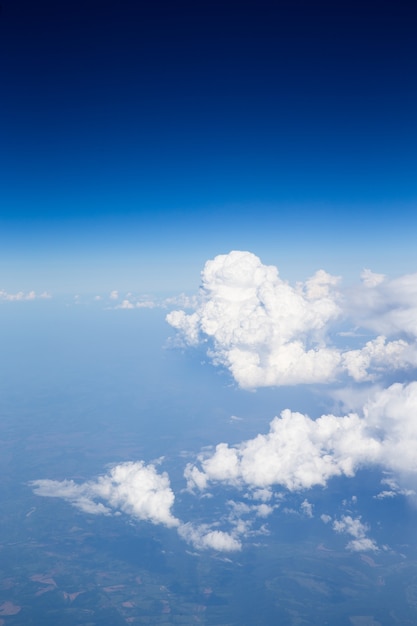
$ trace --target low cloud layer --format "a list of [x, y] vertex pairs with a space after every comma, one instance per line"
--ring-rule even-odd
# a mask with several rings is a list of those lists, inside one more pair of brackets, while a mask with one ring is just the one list
[[[248, 389], [269, 386], [314, 383], [333, 383], [327, 390], [331, 399], [344, 407], [337, 414], [327, 413], [316, 419], [287, 408], [271, 421], [269, 431], [232, 445], [223, 441], [213, 448], [205, 448], [183, 469], [187, 488], [179, 487], [184, 497], [208, 502], [224, 491], [227, 495], [220, 506], [207, 506], [212, 519], [207, 522], [203, 511], [197, 520], [181, 520], [174, 515], [175, 496], [167, 473], [141, 461], [118, 464], [100, 478], [79, 484], [72, 481], [35, 480], [32, 484], [35, 494], [62, 498], [86, 513], [96, 515], [126, 514], [136, 519], [175, 528], [181, 538], [195, 549], [229, 553], [241, 550], [245, 540], [268, 534], [267, 520], [279, 507], [283, 515], [291, 514], [306, 520], [320, 514], [305, 492], [338, 477], [352, 477], [361, 469], [378, 468], [385, 473], [382, 490], [374, 495], [373, 502], [400, 496], [415, 497], [417, 485], [417, 382], [392, 382], [394, 376], [401, 376], [417, 365], [417, 274], [391, 280], [365, 269], [360, 284], [343, 292], [339, 278], [320, 270], [305, 282], [291, 286], [279, 276], [277, 268], [263, 265], [253, 253], [235, 251], [207, 262], [202, 273], [202, 290], [199, 298], [180, 297], [155, 304], [151, 299], [111, 293], [110, 298], [117, 308], [134, 308], [160, 306], [179, 307], [167, 315], [167, 320], [189, 346], [205, 343], [214, 364], [227, 367], [240, 387]], [[369, 528], [357, 512], [346, 510], [344, 515], [321, 514], [321, 518], [334, 532], [348, 536], [347, 549], [356, 552], [380, 550], [377, 543], [368, 536]], [[384, 378], [388, 373], [390, 382], [383, 386]]]
[[[386, 335], [405, 335], [413, 330], [417, 336], [415, 321], [413, 326], [412, 317], [417, 307], [416, 289], [406, 297], [400, 295], [412, 279], [385, 284], [385, 278], [368, 271], [362, 277], [363, 285], [350, 295], [350, 302], [339, 290], [339, 278], [320, 270], [303, 283], [298, 283], [293, 287], [281, 278], [276, 267], [264, 265], [257, 256], [249, 252], [233, 251], [226, 255], [220, 255], [207, 262], [202, 273], [202, 298], [200, 304], [192, 314], [179, 309], [166, 315], [168, 323], [178, 330], [190, 346], [209, 340], [209, 353], [214, 363], [227, 367], [241, 388], [253, 388], [267, 386], [333, 382], [345, 372], [356, 381], [372, 379], [382, 371], [407, 367], [417, 363], [416, 350], [403, 336], [388, 340]], [[331, 337], [336, 327], [347, 315], [353, 328], [361, 323], [364, 328], [385, 332], [367, 341], [358, 349], [338, 348]], [[382, 308], [390, 309], [383, 324], [376, 324], [376, 313]], [[387, 299], [396, 294], [395, 311]], [[404, 301], [409, 308], [403, 312]]]
[[[389, 487], [375, 496], [375, 500], [401, 495], [412, 496], [415, 492], [409, 487], [417, 483], [417, 461], [415, 453], [417, 446], [417, 382], [406, 385], [395, 384], [384, 390], [376, 391], [360, 413], [351, 413], [344, 416], [324, 415], [314, 421], [306, 415], [286, 410], [272, 421], [269, 433], [262, 434], [234, 446], [222, 442], [212, 451], [200, 455], [196, 463], [187, 465], [185, 471], [190, 498], [202, 496], [215, 485], [235, 488], [238, 499], [224, 501], [223, 510], [214, 521], [207, 523], [179, 520], [174, 513], [175, 498], [167, 472], [159, 472], [154, 465], [140, 461], [118, 464], [96, 479], [81, 483], [70, 480], [59, 481], [46, 479], [33, 481], [30, 485], [38, 496], [62, 498], [86, 514], [95, 515], [126, 514], [134, 519], [175, 528], [180, 536], [195, 549], [229, 553], [240, 551], [244, 542], [268, 534], [267, 519], [280, 507], [283, 514], [295, 514], [307, 519], [315, 516], [315, 505], [305, 497], [305, 491], [317, 485], [325, 486], [332, 477], [353, 476], [359, 468], [376, 467], [389, 472], [389, 477], [382, 480], [383, 485]], [[348, 513], [339, 518], [327, 514], [320, 516], [335, 532], [350, 535], [346, 548], [352, 551], [378, 551], [378, 546], [368, 535], [368, 526], [357, 517]], [[286, 505], [286, 499], [292, 492], [299, 500], [295, 509]]]

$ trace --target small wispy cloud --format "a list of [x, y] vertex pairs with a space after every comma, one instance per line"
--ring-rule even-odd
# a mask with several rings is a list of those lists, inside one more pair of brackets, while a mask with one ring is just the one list
[[334, 520], [333, 525], [333, 529], [338, 533], [344, 533], [352, 536], [354, 538], [349, 541], [346, 547], [347, 549], [355, 552], [370, 551], [378, 551], [379, 549], [375, 541], [367, 536], [369, 529], [367, 525], [362, 522], [360, 517], [354, 518], [349, 515], [345, 515], [338, 519]]
[[413, 489], [404, 488], [400, 487], [398, 483], [393, 477], [380, 480], [382, 485], [386, 485], [389, 489], [384, 489], [373, 497], [376, 499], [381, 500], [387, 498], [393, 498], [398, 496], [402, 496], [411, 497], [416, 495], [416, 491]]
[[26, 292], [20, 291], [16, 293], [10, 293], [4, 290], [0, 290], [0, 300], [11, 302], [22, 301], [29, 301], [37, 299], [49, 299], [52, 297], [50, 293], [46, 291], [38, 294], [34, 291]]

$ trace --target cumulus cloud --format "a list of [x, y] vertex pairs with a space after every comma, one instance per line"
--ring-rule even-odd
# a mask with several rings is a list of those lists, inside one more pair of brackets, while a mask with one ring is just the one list
[[381, 443], [381, 454], [380, 465], [390, 471], [394, 471], [397, 475], [401, 475], [401, 480], [406, 480], [409, 475], [412, 482], [417, 474], [417, 456], [415, 452], [417, 448], [417, 381], [409, 384], [397, 383], [376, 393], [370, 401], [365, 405], [363, 415], [368, 428], [373, 430]]
[[165, 473], [159, 474], [154, 465], [146, 465], [142, 461], [119, 464], [113, 467], [108, 474], [101, 476], [96, 480], [78, 484], [71, 480], [58, 481], [50, 480], [34, 480], [31, 485], [37, 495], [62, 498], [83, 511], [92, 514], [110, 514], [115, 511], [122, 512], [141, 520], [146, 520], [156, 524], [161, 524], [171, 527], [180, 524], [171, 511], [175, 498], [170, 486], [169, 476]]
[[[229, 510], [227, 514], [221, 516], [212, 524], [197, 524], [189, 523], [183, 524], [178, 528], [179, 535], [195, 548], [200, 550], [211, 549], [223, 552], [234, 552], [242, 549], [242, 539], [247, 539], [256, 536], [269, 534], [264, 522], [265, 518], [271, 515], [277, 506], [263, 503], [256, 504], [239, 501], [230, 500], [225, 503]], [[220, 525], [227, 526], [229, 531], [219, 529]], [[259, 525], [259, 519], [264, 523]]]
[[181, 537], [197, 549], [201, 550], [212, 549], [222, 552], [232, 552], [241, 550], [242, 546], [241, 542], [230, 533], [212, 528], [208, 525], [194, 525], [190, 522], [179, 526], [178, 532]]
[[240, 488], [267, 489], [279, 484], [290, 491], [308, 489], [316, 485], [325, 485], [333, 476], [353, 476], [360, 467], [379, 466], [402, 476], [407, 475], [417, 478], [417, 419], [417, 381], [406, 385], [397, 383], [386, 389], [376, 391], [361, 413], [351, 413], [345, 416], [323, 415], [315, 420], [303, 414], [284, 410], [279, 417], [273, 418], [268, 434], [259, 434], [254, 438], [233, 446], [223, 443], [218, 444], [213, 452], [200, 454], [196, 463], [187, 465], [184, 473], [189, 490], [204, 490], [212, 483], [225, 483]]
[[[183, 539], [199, 550], [211, 549], [220, 552], [233, 552], [241, 549], [242, 545], [237, 536], [243, 533], [243, 528], [234, 520], [232, 533], [220, 530], [213, 525], [205, 524], [195, 525], [191, 523], [183, 523], [172, 514], [175, 497], [166, 472], [158, 473], [154, 464], [146, 465], [141, 461], [123, 463], [115, 466], [106, 474], [87, 482], [77, 483], [72, 480], [59, 481], [46, 479], [36, 480], [29, 483], [38, 496], [61, 498], [85, 513], [93, 515], [108, 515], [124, 513], [136, 519], [175, 528]], [[260, 517], [268, 512], [253, 506]]]
[[134, 309], [135, 307], [128, 299], [124, 299], [120, 305], [116, 306], [117, 309]]
[[256, 489], [251, 492], [250, 494], [246, 494], [248, 498], [248, 496], [256, 500], [259, 500], [263, 502], [267, 502], [271, 500], [273, 496], [273, 492], [272, 489], [268, 488], [259, 488], [261, 489]]
[[[342, 355], [342, 362], [349, 375], [356, 381], [373, 380], [376, 378], [378, 371], [383, 371], [387, 369], [396, 369], [410, 365], [415, 361], [414, 354], [412, 354], [406, 341], [402, 340], [387, 342], [385, 336], [379, 336], [375, 339], [367, 342], [362, 349], [348, 351]], [[369, 374], [370, 367], [374, 370], [374, 374]]]
[[[232, 447], [225, 443], [218, 444], [214, 453], [206, 458], [200, 454], [198, 465], [187, 464], [185, 475], [189, 488], [205, 489], [209, 482], [223, 482], [239, 487], [245, 485], [256, 487], [267, 487], [273, 485], [280, 485], [291, 491], [310, 488], [315, 485], [324, 485], [331, 477], [343, 475], [352, 476], [360, 460], [378, 454], [378, 442], [364, 434], [364, 424], [356, 414], [340, 418], [331, 415], [323, 416], [315, 421], [302, 414], [284, 410], [279, 417], [274, 418], [270, 425], [270, 431], [266, 435], [261, 434], [236, 446]], [[351, 448], [351, 444], [359, 444], [359, 446]]]
[[333, 522], [333, 529], [338, 533], [345, 533], [350, 535], [354, 538], [346, 545], [347, 549], [357, 552], [364, 551], [378, 551], [378, 547], [375, 541], [366, 536], [369, 529], [367, 525], [362, 523], [360, 517], [356, 518], [352, 518], [350, 515], [346, 515]]
[[[190, 346], [209, 340], [209, 353], [215, 364], [220, 364], [228, 368], [239, 385], [244, 388], [305, 383], [324, 383], [333, 381], [345, 371], [356, 380], [369, 380], [382, 370], [417, 365], [417, 354], [402, 337], [389, 342], [386, 335], [396, 329], [406, 332], [412, 321], [397, 311], [397, 327], [393, 321], [395, 314], [391, 312], [391, 323], [380, 324], [381, 333], [359, 349], [351, 350], [337, 348], [329, 338], [332, 328], [349, 314], [356, 323], [362, 319], [363, 301], [367, 302], [370, 318], [382, 296], [368, 295], [379, 291], [386, 282], [383, 276], [365, 272], [363, 278], [367, 298], [360, 299], [356, 291], [352, 297], [353, 303], [347, 305], [338, 287], [339, 278], [320, 270], [303, 283], [299, 282], [293, 287], [279, 277], [277, 267], [264, 265], [257, 256], [249, 252], [233, 251], [207, 262], [202, 273], [202, 298], [194, 312], [187, 313], [183, 310], [172, 311], [167, 316], [168, 323], [179, 331]], [[400, 305], [401, 288], [397, 284], [397, 304]], [[355, 300], [360, 310], [355, 316], [354, 306]], [[366, 327], [376, 326], [371, 319]]]

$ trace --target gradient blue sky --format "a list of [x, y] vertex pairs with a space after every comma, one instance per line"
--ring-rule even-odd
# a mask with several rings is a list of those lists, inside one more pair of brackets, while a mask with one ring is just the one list
[[[137, 561], [125, 560], [123, 548], [137, 535], [153, 542], [173, 573], [167, 580], [155, 570], [156, 599], [165, 585], [178, 601], [192, 589], [219, 586], [226, 603], [206, 612], [207, 623], [250, 622], [266, 596], [272, 607], [266, 622], [298, 621], [376, 620], [415, 623], [416, 535], [415, 515], [417, 427], [417, 295], [416, 212], [417, 7], [403, 0], [387, 3], [297, 0], [192, 0], [0, 0], [0, 346], [0, 439], [5, 479], [0, 487], [10, 577], [18, 586], [3, 591], [6, 609], [13, 598], [22, 605], [21, 624], [35, 606], [48, 618], [61, 607], [74, 615], [68, 587], [50, 588], [48, 580], [63, 562], [62, 579], [76, 591], [84, 579], [101, 594], [110, 547], [114, 545], [114, 576], [119, 590], [120, 572], [132, 572], [130, 589], [137, 589]], [[79, 608], [97, 611], [97, 595], [82, 596]], [[195, 296], [202, 277], [205, 292], [202, 299], [175, 298], [183, 291]], [[226, 570], [216, 552], [232, 550]], [[114, 468], [121, 477], [105, 496]], [[77, 542], [75, 557], [68, 558], [70, 537]], [[166, 609], [146, 598], [150, 613]], [[315, 548], [334, 549], [323, 561]], [[155, 568], [135, 549], [146, 571]], [[120, 609], [142, 613], [127, 600]], [[192, 555], [208, 548], [209, 561]], [[52, 300], [27, 294], [51, 292]], [[365, 549], [377, 560], [360, 560]], [[321, 613], [311, 597], [320, 594]]]
[[163, 292], [195, 290], [204, 260], [233, 249], [251, 250], [268, 263], [276, 264], [287, 279], [303, 278], [319, 268], [355, 278], [363, 267], [390, 274], [415, 271], [417, 128], [416, 40], [417, 12], [412, 3], [328, 2], [171, 2], [95, 1], [73, 2], [3, 0], [0, 18], [1, 87], [0, 288], [48, 290], [53, 293], [98, 292], [112, 289]]

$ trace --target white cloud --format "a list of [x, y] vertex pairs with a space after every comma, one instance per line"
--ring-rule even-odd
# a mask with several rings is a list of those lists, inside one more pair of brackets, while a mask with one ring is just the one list
[[267, 517], [273, 513], [275, 507], [268, 505], [264, 503], [264, 504], [257, 505], [255, 508], [257, 516], [262, 517]]
[[[297, 283], [294, 288], [280, 278], [276, 267], [263, 265], [258, 257], [249, 252], [233, 251], [226, 255], [220, 255], [207, 262], [202, 273], [202, 297], [195, 311], [187, 314], [184, 310], [171, 311], [166, 318], [168, 323], [178, 330], [190, 346], [205, 340], [210, 339], [209, 354], [215, 364], [221, 364], [228, 368], [239, 385], [244, 388], [305, 383], [325, 383], [333, 381], [345, 371], [356, 380], [367, 380], [385, 370], [417, 365], [417, 350], [408, 344], [403, 337], [388, 341], [388, 334], [417, 332], [417, 283], [413, 287], [415, 295], [406, 293], [412, 279], [388, 283], [379, 275], [366, 271], [362, 274], [365, 286], [345, 296], [337, 289], [339, 278], [320, 270], [304, 283]], [[362, 324], [364, 328], [380, 330], [379, 335], [358, 349], [353, 350], [337, 348], [328, 338], [336, 322], [340, 323], [342, 319]], [[374, 318], [381, 306], [388, 307], [388, 295], [395, 296], [394, 310], [385, 313], [386, 323], [377, 325]]]
[[364, 417], [369, 429], [373, 429], [381, 441], [381, 455], [380, 464], [387, 469], [401, 475], [401, 480], [407, 475], [417, 476], [417, 422], [416, 418], [417, 410], [417, 382], [413, 382], [408, 385], [397, 383], [384, 390], [379, 391], [364, 407]]
[[382, 283], [386, 279], [385, 275], [372, 272], [370, 269], [364, 269], [361, 274], [361, 278], [365, 287], [370, 288], [375, 287]]
[[101, 476], [96, 480], [78, 484], [73, 481], [36, 480], [30, 483], [37, 495], [62, 498], [85, 512], [95, 514], [109, 514], [113, 511], [120, 511], [139, 519], [169, 526], [176, 526], [180, 523], [172, 514], [171, 509], [174, 503], [174, 494], [170, 487], [170, 482], [167, 473], [159, 474], [153, 465], [146, 465], [142, 462], [127, 462], [113, 467], [108, 474]]
[[121, 304], [116, 307], [118, 309], [134, 309], [135, 307], [128, 299], [124, 299]]
[[334, 520], [333, 527], [336, 532], [341, 533], [341, 532], [348, 533], [356, 538], [361, 538], [367, 533], [368, 527], [361, 522], [360, 518], [355, 519], [348, 515], [343, 517], [339, 520]]
[[154, 308], [158, 305], [152, 300], [149, 299], [145, 300], [141, 300], [137, 302], [136, 303], [136, 308]]
[[404, 275], [394, 279], [389, 279], [383, 276], [370, 273], [365, 276], [364, 287], [349, 291], [349, 298], [346, 303], [346, 309], [358, 325], [386, 336], [404, 334], [413, 339], [417, 339], [417, 274]]
[[406, 474], [409, 480], [417, 480], [417, 419], [417, 381], [407, 385], [395, 384], [384, 390], [377, 390], [365, 406], [361, 414], [351, 413], [345, 416], [324, 415], [314, 420], [305, 415], [285, 410], [271, 422], [269, 434], [262, 434], [234, 446], [223, 443], [218, 444], [213, 452], [204, 452], [199, 455], [197, 464], [187, 464], [184, 474], [189, 490], [206, 489], [210, 483], [225, 483], [236, 487], [269, 488], [274, 485], [280, 485], [291, 491], [307, 489], [317, 485], [324, 485], [333, 477], [342, 475], [353, 476], [359, 467], [379, 466], [396, 473], [403, 479]]
[[58, 497], [67, 501], [84, 512], [94, 514], [105, 514], [107, 515], [111, 513], [111, 509], [100, 502], [98, 503], [94, 501], [94, 495], [88, 484], [78, 484], [71, 480], [56, 481], [47, 479], [31, 481], [30, 485], [34, 488], [34, 492], [38, 495], [46, 497]]
[[347, 549], [354, 551], [378, 551], [378, 547], [374, 540], [370, 539], [366, 535], [369, 529], [367, 525], [362, 523], [360, 517], [356, 518], [352, 518], [349, 514], [333, 522], [333, 529], [338, 533], [345, 533], [350, 535], [355, 538], [346, 545]]
[[22, 291], [15, 293], [10, 293], [4, 290], [0, 290], [0, 300], [9, 301], [9, 302], [14, 301], [29, 301], [37, 299], [49, 299], [53, 296], [46, 291], [40, 294], [36, 294], [35, 290], [26, 293]]
[[313, 516], [313, 506], [306, 498], [301, 504], [300, 509], [301, 507], [302, 512], [308, 517], [312, 518]]
[[[403, 340], [392, 341], [387, 343], [385, 336], [379, 336], [375, 339], [367, 342], [362, 349], [348, 351], [342, 355], [342, 363], [351, 377], [356, 381], [372, 380], [375, 379], [378, 370], [397, 369], [406, 367], [416, 361], [413, 355], [409, 353], [409, 345]], [[367, 373], [371, 367], [375, 372], [372, 374]]]
[[217, 530], [213, 530], [207, 525], [200, 525], [196, 526], [190, 523], [187, 523], [180, 526], [178, 530], [180, 536], [197, 549], [200, 550], [213, 549], [222, 552], [232, 552], [241, 550], [242, 546], [241, 542], [231, 534], [224, 531]]
[[182, 293], [177, 296], [165, 298], [163, 301], [163, 306], [169, 308], [173, 306], [178, 306], [182, 307], [186, 309], [191, 309], [193, 310], [198, 307], [199, 301], [198, 297], [194, 295], [190, 296], [186, 294]]
[[[279, 278], [277, 268], [263, 265], [257, 257], [251, 253], [234, 251], [227, 255], [220, 255], [206, 264], [202, 274], [204, 294], [203, 302], [196, 312], [188, 315], [181, 311], [174, 311], [167, 315], [167, 321], [182, 332], [189, 344], [196, 344], [202, 334], [212, 338], [214, 342], [213, 356], [216, 362], [222, 363], [229, 367], [241, 387], [252, 387], [275, 384], [293, 384], [297, 382], [316, 382], [331, 377], [340, 359], [337, 352], [322, 345], [322, 332], [327, 321], [340, 314], [334, 290], [338, 279], [322, 271], [317, 272], [307, 283], [293, 288]], [[306, 336], [312, 347], [308, 349], [302, 336]]]
[[[169, 309], [173, 307], [182, 307], [188, 310], [194, 309], [197, 305], [199, 299], [195, 296], [188, 296], [183, 294], [173, 297], [163, 298], [155, 296], [151, 294], [144, 294], [127, 292], [122, 295], [118, 290], [113, 290], [105, 299], [112, 301], [108, 308], [115, 309], [129, 310], [136, 309]], [[95, 300], [101, 300], [103, 296], [96, 296]]]
[[378, 551], [379, 549], [375, 541], [371, 539], [366, 537], [362, 537], [362, 538], [350, 540], [346, 546], [346, 549], [357, 552], [368, 551]]
[[[136, 519], [176, 528], [182, 538], [199, 550], [213, 549], [219, 552], [233, 552], [241, 549], [241, 543], [237, 537], [238, 533], [242, 534], [247, 527], [239, 526], [237, 519], [233, 520], [234, 532], [230, 533], [215, 528], [211, 525], [194, 525], [190, 523], [181, 523], [172, 513], [175, 497], [170, 485], [169, 476], [165, 473], [158, 473], [154, 464], [146, 465], [142, 462], [128, 462], [114, 466], [108, 473], [93, 480], [82, 483], [76, 483], [72, 480], [57, 481], [46, 479], [30, 482], [35, 494], [40, 496], [61, 498], [85, 513], [95, 515], [108, 515], [124, 513]], [[265, 516], [267, 511], [254, 505], [249, 510], [253, 509], [258, 516]]]
[[141, 300], [133, 302], [125, 297], [121, 303], [114, 308], [119, 309], [135, 309], [146, 308], [150, 309], [154, 308], [158, 306], [153, 300]]
[[386, 478], [381, 480], [381, 485], [385, 485], [389, 488], [383, 490], [373, 497], [376, 499], [381, 500], [387, 498], [392, 498], [397, 496], [402, 495], [409, 497], [417, 495], [414, 489], [401, 488], [398, 484], [396, 480], [392, 478]]
[[251, 497], [256, 500], [261, 500], [262, 502], [266, 502], [271, 500], [273, 495], [273, 493], [271, 489], [267, 488], [262, 488], [260, 489], [255, 489], [255, 490], [251, 492], [250, 497]]
[[213, 455], [206, 457], [200, 454], [199, 467], [190, 464], [186, 467], [185, 474], [189, 488], [205, 489], [209, 482], [224, 482], [237, 486], [268, 487], [272, 485], [281, 485], [292, 491], [310, 488], [315, 485], [325, 485], [329, 478], [343, 474], [351, 476], [360, 462], [378, 454], [380, 444], [374, 439], [364, 433], [364, 422], [355, 414], [340, 418], [331, 415], [323, 416], [315, 421], [304, 415], [286, 410], [271, 422], [269, 434], [261, 434], [234, 447], [229, 447], [225, 442], [217, 445]]

